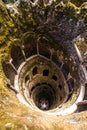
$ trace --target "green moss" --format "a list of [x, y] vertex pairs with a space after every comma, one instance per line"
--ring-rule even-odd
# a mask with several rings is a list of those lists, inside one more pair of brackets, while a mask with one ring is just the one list
[[60, 3], [62, 1], [60, 0], [56, 0], [57, 3]]
[[27, 21], [29, 21], [29, 24], [30, 22], [32, 26], [36, 26], [37, 24], [37, 22], [32, 18], [34, 17], [32, 17], [29, 15], [28, 14]]
[[10, 40], [12, 43], [13, 38], [14, 40], [16, 36], [17, 38], [18, 34], [17, 29], [14, 24], [12, 20], [9, 15], [5, 5], [4, 4], [3, 5], [1, 1], [0, 6], [0, 46], [2, 46], [2, 47], [6, 45], [6, 43], [7, 45]]
[[82, 4], [81, 9], [81, 13], [80, 17], [85, 20], [84, 21], [86, 24], [87, 22], [87, 2], [86, 2]]
[[13, 3], [17, 0], [2, 0], [5, 4]]
[[81, 6], [84, 2], [87, 2], [87, 0], [71, 0], [71, 2], [77, 6]]
[[66, 2], [66, 3], [59, 7], [59, 6], [55, 8], [55, 12], [57, 15], [56, 19], [59, 21], [59, 19], [61, 19], [65, 14], [66, 18], [69, 18], [67, 19], [73, 18], [73, 19], [77, 18], [76, 13], [79, 8], [69, 1]]
[[[63, 48], [62, 48], [56, 44], [53, 38], [43, 29], [39, 31], [36, 32], [30, 31], [30, 26], [32, 25], [33, 27], [38, 25], [38, 21], [36, 21], [32, 15], [27, 17], [27, 19], [26, 18], [25, 22], [23, 18], [23, 22], [19, 23], [20, 26], [22, 26], [24, 32], [23, 35], [20, 36], [17, 28], [9, 16], [6, 7], [1, 2], [0, 5], [0, 24], [2, 28], [0, 28], [0, 70], [0, 130], [42, 130], [64, 130], [66, 129], [75, 130], [74, 126], [73, 124], [65, 123], [65, 119], [68, 118], [69, 120], [72, 116], [74, 119], [74, 116], [72, 114], [71, 117], [48, 116], [44, 114], [34, 111], [29, 108], [26, 107], [17, 101], [15, 97], [9, 91], [6, 86], [5, 76], [3, 72], [2, 63], [3, 60], [8, 61], [10, 57], [11, 48], [14, 44], [16, 47], [16, 45], [20, 46], [22, 45], [22, 41], [24, 40], [26, 36], [30, 34], [33, 37], [29, 37], [31, 38], [30, 41], [31, 42], [34, 37], [36, 39], [41, 37], [41, 38], [45, 37], [49, 42], [53, 48], [61, 50], [63, 50]], [[68, 2], [60, 9], [62, 14], [66, 14], [66, 16], [71, 17], [75, 16], [76, 10], [78, 9], [75, 5], [70, 2]], [[85, 14], [82, 16], [86, 19], [84, 20], [87, 21], [87, 15], [84, 11], [82, 6], [82, 14]], [[79, 124], [82, 119], [83, 123], [87, 119], [82, 117], [82, 116], [80, 117], [79, 118]], [[76, 129], [80, 130], [80, 126], [78, 129], [77, 126], [77, 125], [75, 125]], [[46, 13], [48, 14], [49, 9], [46, 9], [47, 12]], [[28, 22], [25, 26], [26, 19]], [[57, 2], [60, 2], [60, 0], [57, 0]], [[27, 32], [27, 29], [29, 29], [29, 32]], [[76, 74], [73, 71], [74, 75]], [[75, 94], [72, 96], [76, 96]], [[36, 43], [38, 41], [35, 41], [35, 42]], [[82, 128], [85, 130], [84, 127]], [[58, 7], [58, 9], [57, 12], [59, 9]]]
[[79, 49], [81, 54], [83, 55], [86, 51], [87, 50], [87, 46], [85, 42], [86, 41], [77, 41], [76, 44], [78, 48]]
[[64, 7], [63, 12], [67, 14], [65, 15], [68, 15], [68, 17], [72, 17], [76, 15], [76, 12], [78, 8], [77, 9], [77, 5], [76, 7], [73, 3], [69, 2], [67, 3], [66, 3]]

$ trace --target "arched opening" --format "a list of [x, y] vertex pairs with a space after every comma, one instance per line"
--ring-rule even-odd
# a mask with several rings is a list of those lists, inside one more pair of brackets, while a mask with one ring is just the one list
[[38, 68], [36, 67], [34, 67], [32, 71], [32, 74], [35, 75], [38, 73]]
[[49, 74], [49, 70], [45, 69], [44, 71], [43, 69], [43, 76], [48, 76]]
[[52, 78], [53, 80], [57, 81], [57, 76], [53, 75]]
[[60, 90], [62, 90], [62, 86], [60, 85], [58, 86]]
[[69, 78], [68, 77], [69, 71], [69, 66], [66, 64], [65, 63], [62, 67], [62, 71], [64, 75], [65, 79]]
[[18, 46], [12, 46], [11, 52], [11, 56], [13, 60], [12, 61], [13, 65], [18, 69], [18, 67], [19, 67], [21, 63], [25, 61], [21, 48]]
[[10, 81], [13, 86], [14, 84], [14, 80], [16, 73], [15, 71], [10, 64], [6, 64], [5, 62], [2, 63], [3, 69], [3, 70], [6, 76]]
[[67, 82], [69, 88], [69, 92], [70, 94], [73, 90], [74, 86], [74, 81], [71, 77]]

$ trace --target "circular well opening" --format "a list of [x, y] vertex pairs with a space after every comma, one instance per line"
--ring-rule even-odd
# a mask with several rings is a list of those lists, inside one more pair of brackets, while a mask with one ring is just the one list
[[44, 110], [50, 110], [56, 107], [54, 106], [56, 105], [58, 101], [58, 97], [57, 94], [58, 96], [57, 92], [58, 93], [51, 85], [46, 83], [42, 83], [42, 84], [37, 85], [39, 86], [34, 86], [31, 93], [31, 97], [33, 100], [35, 104], [39, 109]]

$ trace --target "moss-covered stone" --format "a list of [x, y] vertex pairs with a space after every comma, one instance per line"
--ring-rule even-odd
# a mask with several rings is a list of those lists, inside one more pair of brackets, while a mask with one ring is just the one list
[[[70, 48], [71, 46], [71, 41], [79, 35], [79, 31], [83, 30], [84, 35], [87, 30], [87, 9], [84, 8], [86, 4], [86, 3], [82, 5], [80, 9], [81, 11], [81, 16], [77, 16], [77, 12], [78, 8], [77, 6], [79, 6], [84, 2], [75, 0], [71, 2], [67, 1], [62, 5], [57, 5], [61, 2], [56, 0], [52, 5], [42, 6], [38, 5], [32, 6], [30, 5], [28, 9], [28, 3], [27, 5], [25, 1], [25, 7], [22, 2], [18, 7], [19, 14], [15, 15], [14, 12], [12, 14], [7, 9], [3, 2], [0, 1], [0, 130], [70, 130], [78, 130], [82, 129], [83, 130], [87, 130], [87, 112], [80, 113], [76, 113], [71, 115], [65, 116], [55, 116], [41, 113], [33, 110], [20, 103], [19, 102], [15, 97], [15, 93], [10, 90], [7, 88], [6, 83], [6, 79], [5, 75], [3, 71], [2, 64], [3, 61], [7, 61], [11, 58], [11, 54], [10, 56], [12, 46], [15, 45], [21, 46], [24, 39], [28, 34], [35, 35], [35, 37], [35, 39], [44, 36], [42, 37], [47, 37], [50, 42], [51, 42], [52, 46], [54, 46], [54, 42], [56, 43], [55, 48], [61, 50], [66, 51], [66, 55], [70, 50], [67, 46], [68, 43]], [[86, 49], [87, 51], [87, 46], [85, 42], [84, 43], [80, 41], [79, 43], [77, 40], [77, 44], [82, 51], [82, 54]], [[77, 24], [80, 19], [84, 19], [84, 23], [77, 28]], [[85, 25], [85, 29], [84, 31], [83, 29]], [[31, 42], [32, 40], [33, 37], [31, 37]], [[85, 39], [87, 39], [85, 35]]]
[[76, 13], [77, 9], [78, 11], [77, 5], [76, 7], [73, 3], [69, 2], [66, 4], [65, 4], [63, 12], [67, 13], [65, 14], [69, 16], [67, 17], [72, 17], [70, 18], [75, 17]]
[[85, 2], [87, 2], [86, 0], [71, 0], [71, 2], [78, 6], [80, 6]]

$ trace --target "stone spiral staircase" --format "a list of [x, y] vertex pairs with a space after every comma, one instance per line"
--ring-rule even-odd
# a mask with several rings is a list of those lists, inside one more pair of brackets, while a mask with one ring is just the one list
[[[2, 122], [2, 130], [6, 129], [13, 129], [11, 130], [20, 129], [26, 130], [30, 129], [34, 130], [59, 129], [59, 130], [63, 129], [65, 130], [70, 128], [78, 130], [81, 128], [85, 130], [87, 127], [83, 125], [86, 123], [87, 100], [87, 20], [86, 22], [87, 16], [87, 3], [82, 3], [66, 1], [56, 1], [52, 0], [44, 1], [37, 0], [33, 1], [29, 0], [18, 0], [17, 2], [5, 4], [1, 1], [1, 9], [6, 15], [5, 20], [1, 23], [2, 27], [0, 31], [2, 36], [4, 35], [0, 42], [1, 48], [0, 55], [1, 71], [1, 75], [3, 75], [3, 79], [1, 76], [1, 87], [4, 82], [4, 92], [1, 91], [1, 112], [3, 113], [7, 112], [4, 115], [7, 120]], [[16, 123], [23, 118], [23, 122], [20, 122], [20, 125]], [[22, 110], [25, 113], [22, 118]], [[14, 119], [11, 121], [12, 114]], [[79, 7], [76, 7], [80, 4], [83, 4]], [[75, 124], [79, 124], [75, 127], [74, 126]], [[2, 18], [3, 12], [0, 16]], [[17, 114], [15, 113], [17, 109]], [[77, 119], [75, 118], [77, 114]], [[3, 119], [3, 116], [0, 117]], [[35, 123], [36, 118], [37, 122]]]

